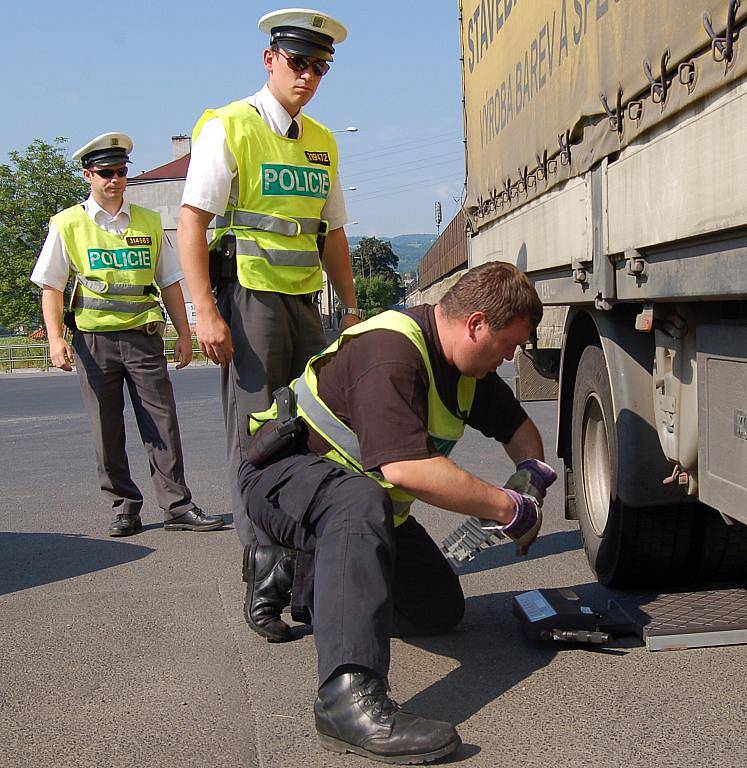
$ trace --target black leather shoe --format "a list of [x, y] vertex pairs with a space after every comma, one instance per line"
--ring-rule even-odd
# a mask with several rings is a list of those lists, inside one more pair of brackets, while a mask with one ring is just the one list
[[282, 610], [290, 604], [291, 594], [295, 568], [295, 555], [293, 551], [277, 545], [261, 546], [255, 543], [245, 549], [243, 576], [247, 584], [244, 606], [245, 619], [250, 628], [270, 642], [285, 642], [291, 639], [290, 628], [281, 618]]
[[455, 728], [449, 723], [425, 719], [401, 710], [396, 702], [387, 696], [387, 687], [383, 680], [370, 671], [363, 668], [359, 671], [345, 672], [330, 679], [320, 688], [314, 706], [317, 733], [323, 748], [342, 754], [350, 752], [378, 761], [395, 764], [418, 764], [435, 760], [451, 753], [462, 743]]
[[138, 532], [142, 529], [142, 523], [139, 515], [118, 514], [112, 522], [108, 532], [110, 537], [123, 537], [132, 535]]
[[165, 530], [211, 531], [221, 528], [224, 524], [224, 520], [222, 516], [213, 516], [205, 514], [199, 507], [195, 506], [178, 516], [165, 521], [164, 526]]

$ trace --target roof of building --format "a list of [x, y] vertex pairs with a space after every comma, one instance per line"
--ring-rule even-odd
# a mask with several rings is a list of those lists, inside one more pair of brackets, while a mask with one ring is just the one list
[[189, 153], [181, 157], [168, 163], [151, 170], [145, 172], [131, 178], [130, 182], [148, 181], [186, 179], [191, 154]]

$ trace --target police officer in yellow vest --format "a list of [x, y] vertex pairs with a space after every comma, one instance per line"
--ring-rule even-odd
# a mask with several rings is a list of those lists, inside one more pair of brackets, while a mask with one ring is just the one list
[[[240, 474], [244, 503], [263, 549], [274, 549], [279, 579], [255, 571], [248, 614], [254, 630], [271, 641], [289, 640], [290, 630], [280, 613], [290, 601], [293, 618], [313, 624], [320, 686], [314, 708], [321, 745], [336, 752], [351, 752], [391, 763], [423, 763], [456, 750], [461, 740], [451, 724], [416, 717], [404, 711], [386, 694], [390, 638], [446, 632], [461, 620], [466, 604], [457, 578], [432, 539], [409, 512], [415, 498], [455, 512], [491, 520], [517, 543], [517, 552], [524, 554], [537, 536], [541, 523], [541, 502], [557, 475], [543, 460], [542, 438], [496, 370], [530, 335], [542, 317], [542, 305], [532, 285], [513, 265], [493, 261], [467, 272], [435, 306], [425, 305], [404, 312], [385, 312], [344, 332], [339, 341], [308, 362], [303, 376], [293, 382], [297, 417], [281, 397], [278, 405], [252, 416], [251, 462], [242, 463]], [[502, 444], [518, 468], [503, 487], [486, 482], [462, 469], [447, 457], [467, 424]], [[295, 556], [295, 571], [284, 565]]]
[[[322, 286], [322, 266], [345, 308], [341, 325], [343, 329], [359, 321], [345, 230], [346, 213], [338, 175], [338, 150], [331, 131], [302, 112], [329, 70], [336, 44], [346, 39], [346, 27], [322, 12], [287, 8], [261, 17], [258, 28], [269, 35], [269, 45], [262, 56], [269, 82], [253, 96], [204, 113], [196, 124], [178, 231], [179, 252], [189, 291], [197, 312], [197, 333], [206, 356], [222, 366], [222, 389], [234, 523], [244, 548], [245, 574], [264, 553], [249, 549], [256, 538], [241, 502], [236, 480], [240, 461], [246, 454], [248, 413], [268, 407], [273, 391], [301, 373], [307, 360], [326, 345], [315, 298]], [[206, 242], [206, 232], [215, 215], [215, 231], [210, 247]], [[211, 290], [210, 271], [214, 276], [215, 299]]]
[[[158, 301], [161, 297], [178, 334], [174, 355], [178, 369], [188, 365], [192, 358], [191, 335], [179, 281], [182, 277], [176, 255], [162, 229], [159, 213], [124, 201], [132, 139], [123, 133], [112, 132], [98, 136], [72, 155], [82, 163], [84, 177], [91, 187], [91, 195], [85, 202], [62, 211], [51, 219], [48, 234], [30, 279], [42, 288], [42, 308], [49, 339], [51, 364], [69, 372], [75, 363], [83, 397], [92, 426], [100, 484], [116, 515], [109, 529], [110, 536], [128, 536], [142, 529], [140, 513], [144, 498], [130, 475], [125, 445], [123, 384], [127, 384], [142, 439], [148, 455], [152, 478], [167, 530], [209, 531], [222, 527], [223, 517], [206, 515], [194, 502], [185, 480], [181, 442], [172, 387], [167, 372], [163, 341], [164, 318]], [[63, 335], [63, 295], [71, 272], [75, 279], [66, 323], [74, 327], [71, 349]]]

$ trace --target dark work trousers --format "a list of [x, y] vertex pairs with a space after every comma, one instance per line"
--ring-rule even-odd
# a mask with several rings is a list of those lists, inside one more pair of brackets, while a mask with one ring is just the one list
[[442, 633], [460, 622], [464, 612], [464, 598], [459, 581], [432, 539], [412, 516], [399, 526], [393, 526], [392, 504], [386, 492], [371, 478], [349, 471], [332, 462], [307, 453], [286, 457], [260, 470], [244, 461], [239, 476], [245, 505], [254, 524], [260, 544], [277, 543], [298, 551], [292, 608], [295, 618], [306, 613], [314, 628], [320, 686], [338, 668], [348, 663], [363, 666], [386, 678], [389, 666], [391, 635], [412, 636]]
[[318, 310], [310, 294], [297, 296], [268, 292], [248, 290], [235, 281], [223, 287], [218, 296], [218, 309], [231, 330], [234, 351], [232, 360], [228, 367], [222, 369], [221, 392], [226, 431], [229, 481], [232, 495], [232, 507], [234, 524], [241, 542], [248, 547], [255, 539], [251, 523], [244, 509], [237, 481], [239, 465], [245, 459], [248, 440], [248, 415], [252, 412], [264, 411], [272, 403], [272, 392], [302, 374], [307, 360], [325, 347], [325, 339]]
[[91, 424], [100, 486], [117, 514], [137, 515], [143, 504], [142, 494], [131, 478], [126, 450], [123, 388], [126, 383], [133, 406], [140, 434], [147, 453], [157, 501], [167, 519], [178, 516], [193, 506], [191, 493], [185, 482], [182, 449], [172, 386], [168, 376], [162, 336], [158, 333], [148, 334], [140, 329], [114, 332], [75, 332], [72, 341], [81, 391]]

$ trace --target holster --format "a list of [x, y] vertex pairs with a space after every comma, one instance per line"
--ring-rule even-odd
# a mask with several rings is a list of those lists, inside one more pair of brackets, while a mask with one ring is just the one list
[[236, 282], [238, 278], [236, 254], [236, 239], [234, 235], [223, 235], [218, 246], [209, 252], [209, 275], [211, 286], [217, 293], [224, 285]]
[[320, 224], [320, 229], [316, 239], [316, 244], [320, 260], [322, 258], [325, 246], [327, 234], [328, 234], [328, 222], [323, 220]]
[[306, 424], [296, 413], [295, 395], [289, 385], [278, 389], [272, 394], [278, 409], [278, 418], [267, 422], [255, 433], [247, 449], [247, 460], [256, 467], [260, 468], [289, 455], [295, 453], [306, 433]]
[[63, 322], [66, 327], [73, 333], [77, 330], [77, 327], [74, 309], [71, 308], [64, 311], [63, 316]]

